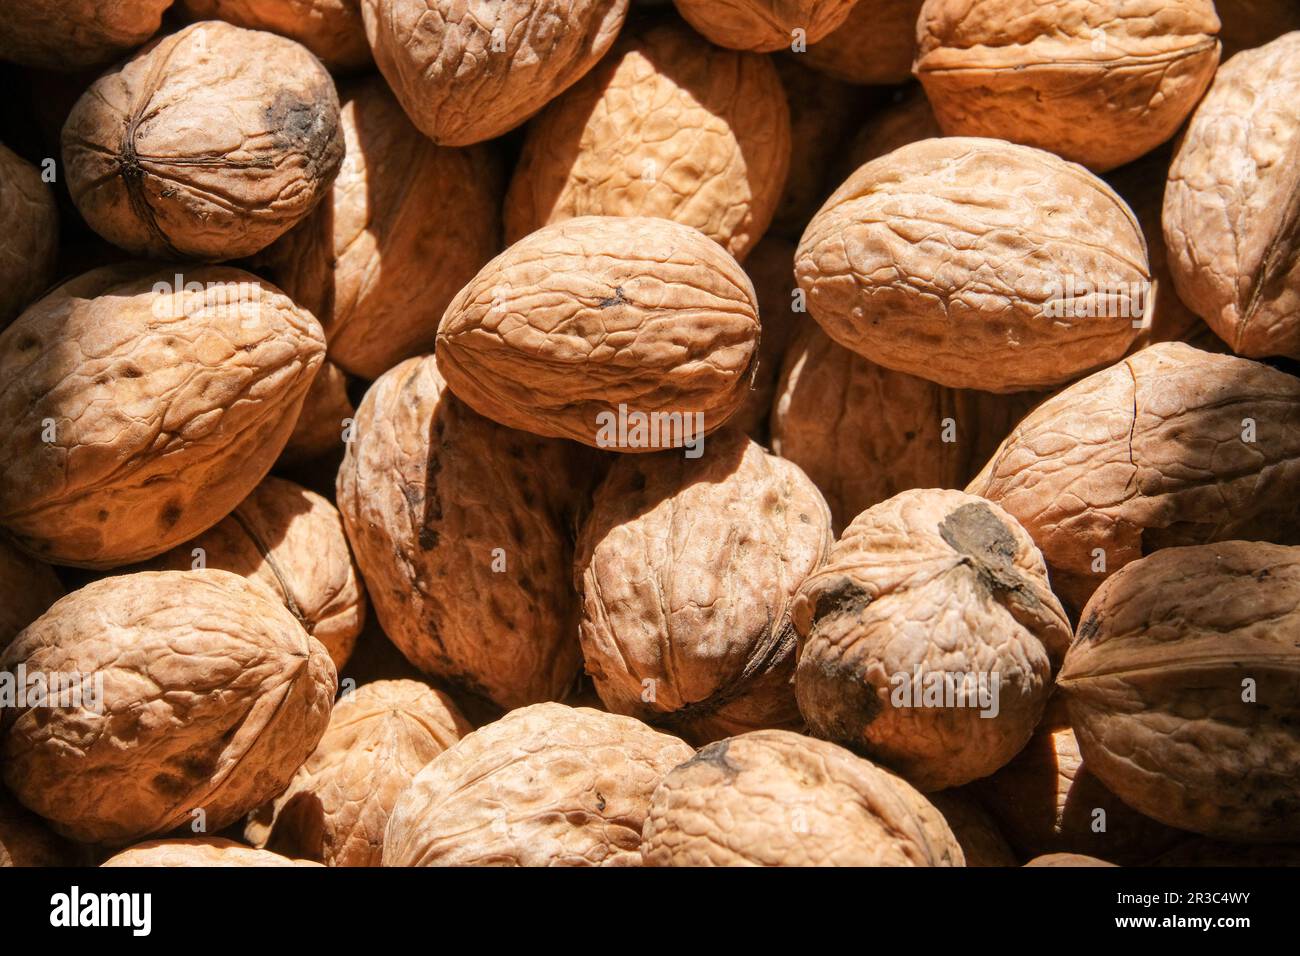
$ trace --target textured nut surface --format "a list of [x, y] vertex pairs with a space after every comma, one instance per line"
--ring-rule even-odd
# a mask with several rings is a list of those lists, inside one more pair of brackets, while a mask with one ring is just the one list
[[[701, 414], [705, 432], [721, 426], [743, 403], [758, 353], [759, 324], [754, 289], [739, 265], [720, 247], [692, 228], [657, 218], [582, 217], [543, 228], [515, 244], [486, 265], [453, 300], [439, 326], [436, 355], [439, 369], [456, 396], [481, 414], [514, 428], [599, 447], [604, 417], [627, 412], [681, 414], [683, 430]], [[619, 444], [620, 451], [651, 451], [654, 447]]]
[[53, 194], [36, 168], [0, 143], [0, 329], [5, 326], [49, 285], [54, 276], [58, 249], [58, 215]]
[[843, 23], [823, 39], [810, 45], [802, 57], [810, 66], [842, 81], [859, 84], [895, 84], [910, 80], [916, 45], [916, 23], [924, 0], [860, 0], [853, 5]]
[[1078, 610], [1108, 574], [1159, 548], [1241, 538], [1300, 543], [1300, 380], [1257, 362], [1203, 352], [1181, 343], [1159, 343], [1078, 382], [1037, 406], [1016, 428], [966, 490], [999, 503], [1030, 532], [1049, 565], [1054, 589], [1067, 607]]
[[796, 642], [788, 613], [795, 590], [825, 559], [832, 543], [829, 512], [815, 487], [795, 465], [767, 453], [738, 430], [726, 429], [707, 440], [701, 458], [690, 459], [675, 451], [618, 459], [599, 488], [577, 544], [575, 572], [582, 594], [581, 638], [586, 669], [608, 709], [672, 727], [689, 741], [706, 741], [766, 727], [798, 727], [801, 723], [792, 688]]
[[640, 849], [646, 866], [962, 866], [962, 851], [939, 811], [905, 781], [833, 744], [781, 730], [760, 730], [713, 743], [667, 775], [652, 794]]
[[182, 5], [193, 20], [220, 19], [242, 27], [267, 31], [288, 37], [303, 45], [332, 70], [351, 70], [365, 66], [372, 60], [361, 15], [359, 0], [181, 0]]
[[[17, 706], [3, 712], [0, 770], [5, 784], [23, 804], [49, 821], [56, 831], [82, 842], [122, 844], [191, 824], [200, 810], [208, 832], [216, 832], [283, 789], [325, 731], [336, 686], [335, 671], [323, 646], [308, 635], [286, 609], [264, 588], [225, 571], [147, 572], [98, 580], [60, 600], [0, 654], [0, 670], [12, 671], [21, 663], [29, 674], [85, 676], [81, 698], [60, 699], [60, 707]], [[93, 683], [102, 676], [102, 701]]]
[[590, 489], [592, 462], [578, 446], [504, 428], [470, 410], [446, 389], [431, 356], [404, 361], [374, 383], [362, 401], [338, 481], [338, 504], [374, 608], [385, 632], [412, 664], [509, 707], [562, 697], [581, 667], [577, 631], [578, 600], [572, 584], [572, 541], [578, 505]]
[[811, 324], [804, 314], [795, 311], [794, 293], [798, 290], [793, 275], [794, 245], [786, 240], [770, 236], [759, 243], [746, 261], [745, 269], [754, 286], [761, 326], [761, 336], [756, 370], [743, 405], [727, 425], [745, 432], [761, 443], [767, 442], [769, 416], [785, 353], [798, 327]]
[[347, 391], [347, 375], [334, 363], [326, 361], [321, 364], [305, 396], [298, 418], [276, 464], [292, 466], [307, 463], [333, 452], [341, 452], [346, 421], [354, 417], [355, 411]]
[[942, 815], [962, 850], [966, 867], [1002, 867], [1019, 865], [1019, 861], [1004, 837], [996, 821], [981, 805], [962, 790], [947, 790], [927, 795], [928, 799]]
[[208, 528], [236, 506], [269, 469], [287, 439], [304, 396], [325, 352], [320, 325], [274, 288], [239, 270], [222, 267], [190, 268], [182, 280], [203, 285], [203, 293], [177, 292], [173, 271], [134, 265], [102, 268], [71, 280], [32, 306], [0, 336], [0, 458], [7, 464], [0, 476], [0, 521], [23, 548], [56, 563], [105, 568], [150, 558]]
[[856, 0], [673, 0], [678, 12], [697, 31], [713, 43], [727, 48], [765, 53], [790, 48], [797, 38], [809, 43], [816, 43], [838, 28], [849, 15]]
[[940, 790], [986, 776], [1008, 762], [1027, 743], [1045, 707], [1055, 663], [1059, 662], [1070, 639], [1069, 622], [1048, 584], [1043, 558], [1024, 529], [1002, 509], [958, 490], [907, 491], [858, 515], [837, 542], [827, 563], [803, 583], [792, 610], [800, 641], [796, 685], [799, 707], [813, 733], [862, 751], [899, 771], [921, 790]]
[[1129, 564], [1106, 581], [1089, 602], [1059, 678], [1083, 759], [1100, 780], [1129, 805], [1163, 823], [1221, 838], [1283, 843], [1300, 839], [1300, 641], [1300, 549], [1255, 542], [1233, 541], [1166, 550]]
[[51, 831], [41, 819], [18, 803], [0, 786], [0, 869], [11, 867], [35, 867], [74, 866], [78, 864], [80, 855], [75, 847]]
[[381, 79], [360, 82], [344, 92], [341, 121], [346, 154], [332, 191], [309, 217], [264, 252], [261, 262], [279, 286], [321, 320], [328, 338], [330, 359], [351, 373], [372, 380], [404, 358], [432, 351], [439, 321], [452, 298], [499, 249], [501, 177], [488, 147], [457, 149], [436, 146], [412, 126]]
[[297, 223], [325, 196], [344, 156], [337, 96], [332, 79], [315, 57], [299, 44], [270, 33], [242, 29], [220, 21], [206, 21], [171, 34], [100, 77], [75, 105], [62, 131], [63, 157], [70, 194], [87, 223], [105, 239], [134, 254], [159, 258], [231, 259], [256, 253]]
[[97, 0], [23, 0], [4, 3], [5, 27], [0, 34], [0, 58], [30, 66], [64, 70], [73, 70], [101, 66], [145, 41], [159, 29], [164, 12], [172, 5], [173, 0], [118, 0], [108, 3]]
[[813, 316], [833, 340], [882, 365], [953, 387], [1006, 392], [1051, 387], [1122, 356], [1137, 333], [1134, 320], [1142, 316], [1149, 276], [1145, 244], [1134, 215], [1109, 186], [1083, 169], [1042, 151], [991, 140], [952, 137], [916, 142], [860, 167], [827, 201], [801, 237], [795, 272]]
[[597, 68], [532, 122], [507, 196], [504, 214], [507, 242], [513, 242], [547, 224], [587, 215], [654, 216], [694, 226], [741, 259], [766, 231], [778, 203], [788, 171], [790, 148], [789, 112], [779, 76], [766, 57], [718, 49], [680, 25], [667, 24], [624, 39]]
[[226, 518], [196, 537], [160, 556], [154, 563], [158, 570], [189, 570], [195, 568], [214, 568], [232, 572], [262, 585], [282, 601], [306, 631], [324, 645], [337, 671], [343, 669], [365, 621], [366, 601], [361, 579], [351, 554], [339, 512], [326, 498], [284, 479], [268, 476]]
[[414, 124], [437, 144], [461, 146], [493, 138], [517, 126], [589, 71], [615, 40], [627, 12], [628, 0], [511, 0], [491, 4], [455, 2], [451, 0], [361, 0], [365, 28], [377, 65]]
[[1163, 217], [1169, 264], [1179, 295], [1239, 354], [1250, 356], [1288, 355], [1300, 358], [1300, 160], [1300, 33], [1295, 31], [1257, 50], [1242, 52], [1223, 66], [1192, 120], [1170, 168]]
[[252, 820], [244, 832], [251, 842], [290, 855], [323, 862], [329, 866], [379, 866], [381, 861], [385, 828], [396, 800], [426, 764], [472, 730], [450, 697], [416, 680], [387, 680], [366, 684], [342, 697], [333, 710], [325, 735], [288, 787], [270, 806], [269, 820]]
[[65, 593], [59, 580], [51, 568], [16, 549], [4, 538], [0, 537], [0, 652], [25, 627], [42, 614]]
[[122, 851], [102, 863], [102, 867], [285, 867], [318, 866], [319, 864], [306, 860], [288, 858], [272, 852], [252, 848], [224, 838], [207, 837], [200, 838], [148, 841]]
[[679, 739], [655, 731], [632, 718], [550, 703], [521, 708], [470, 734], [426, 765], [399, 799], [386, 831], [383, 858], [384, 866], [481, 865], [550, 866], [639, 866], [639, 841], [651, 793], [664, 775], [693, 755], [692, 748]]
[[1212, 0], [1017, 0], [989, 3], [978, 0], [926, 0], [917, 25], [918, 47], [915, 71], [948, 135], [999, 137], [1052, 151], [1102, 172], [1135, 159], [1172, 137], [1211, 81], [1219, 60], [1218, 21]]

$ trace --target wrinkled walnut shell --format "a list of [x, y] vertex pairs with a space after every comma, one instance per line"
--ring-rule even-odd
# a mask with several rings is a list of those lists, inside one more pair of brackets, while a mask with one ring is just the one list
[[856, 0], [674, 0], [678, 13], [697, 31], [714, 44], [726, 48], [764, 53], [791, 48], [798, 41], [809, 44], [822, 40], [839, 27], [849, 15]]
[[372, 61], [360, 9], [360, 0], [181, 0], [181, 4], [192, 19], [220, 19], [245, 28], [269, 31], [295, 40], [313, 53], [331, 70], [348, 71], [364, 67]]

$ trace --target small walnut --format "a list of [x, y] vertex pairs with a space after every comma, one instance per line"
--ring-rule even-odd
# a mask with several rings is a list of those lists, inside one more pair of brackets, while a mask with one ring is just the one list
[[36, 168], [0, 144], [0, 329], [4, 328], [24, 308], [47, 288], [54, 277], [58, 250], [58, 214], [53, 193]]
[[0, 32], [0, 59], [9, 60], [28, 66], [69, 71], [102, 66], [143, 43], [159, 30], [163, 15], [175, 0], [15, 0], [3, 4], [4, 30]]
[[916, 23], [924, 0], [860, 0], [852, 8], [843, 23], [823, 39], [810, 45], [802, 57], [810, 66], [832, 77], [854, 84], [898, 84], [910, 80], [916, 45]]
[[852, 10], [856, 0], [674, 0], [678, 13], [696, 30], [713, 43], [726, 48], [764, 53], [791, 48], [797, 43], [817, 43], [841, 26]]
[[102, 867], [220, 867], [312, 867], [321, 865], [308, 860], [292, 859], [268, 851], [251, 848], [227, 839], [209, 837], [203, 838], [159, 840], [140, 843], [118, 853], [102, 863]]
[[349, 71], [363, 68], [372, 62], [360, 9], [360, 0], [181, 0], [181, 5], [194, 20], [220, 19], [242, 27], [272, 32], [299, 42], [319, 58], [330, 70]]

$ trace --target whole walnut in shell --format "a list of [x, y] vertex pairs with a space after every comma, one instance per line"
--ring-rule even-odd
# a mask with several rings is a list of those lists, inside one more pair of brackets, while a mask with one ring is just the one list
[[1203, 352], [1181, 343], [1158, 343], [1076, 383], [1040, 404], [1020, 423], [966, 490], [996, 502], [1029, 530], [1051, 570], [1052, 586], [1067, 607], [1077, 611], [1110, 572], [1160, 548], [1242, 538], [1300, 544], [1300, 379], [1249, 360]]
[[637, 866], [641, 861], [639, 842], [652, 791], [666, 773], [692, 756], [692, 748], [680, 740], [653, 730], [632, 718], [547, 702], [512, 711], [502, 719], [477, 730], [434, 759], [414, 779], [393, 810], [384, 839], [383, 866], [486, 865], [543, 866]]
[[244, 830], [251, 843], [290, 855], [320, 861], [330, 866], [380, 866], [385, 829], [395, 803], [421, 768], [473, 729], [448, 696], [414, 680], [388, 680], [366, 684], [343, 696], [334, 708], [326, 734], [285, 791]]
[[815, 43], [837, 29], [849, 15], [856, 0], [673, 0], [678, 12], [696, 30], [713, 43], [726, 48], [766, 53], [792, 47], [798, 43]]
[[57, 576], [50, 567], [21, 552], [0, 536], [0, 652], [25, 627], [42, 614], [56, 601], [63, 596], [63, 588]]
[[951, 137], [914, 142], [859, 168], [827, 201], [801, 237], [795, 271], [813, 317], [835, 341], [882, 365], [951, 387], [1006, 392], [1053, 387], [1125, 354], [1144, 317], [1149, 275], [1145, 243], [1134, 215], [1110, 187], [1084, 169], [1043, 151], [992, 140]]
[[0, 143], [0, 328], [4, 327], [25, 307], [47, 288], [54, 276], [58, 251], [58, 214], [53, 194], [36, 168]]
[[0, 869], [11, 867], [63, 867], [79, 865], [81, 854], [77, 848], [51, 831], [41, 819], [21, 806], [0, 786]]
[[62, 834], [86, 843], [122, 844], [185, 827], [216, 833], [283, 789], [325, 731], [336, 686], [335, 672], [326, 651], [267, 590], [236, 575], [212, 569], [200, 572], [148, 572], [104, 578], [61, 599], [0, 654], [0, 670], [45, 675], [52, 701], [31, 699], [0, 714], [0, 776], [17, 798]]
[[355, 375], [372, 380], [407, 357], [432, 351], [440, 318], [453, 297], [499, 249], [501, 176], [488, 146], [459, 149], [436, 146], [412, 126], [381, 79], [373, 79], [345, 91], [340, 119], [347, 152], [332, 191], [309, 217], [264, 252], [258, 262], [293, 299], [316, 316], [325, 328], [331, 360]]
[[220, 19], [242, 27], [272, 32], [297, 41], [313, 53], [331, 70], [347, 71], [363, 67], [370, 63], [371, 56], [362, 18], [359, 0], [181, 0], [182, 5], [192, 19]]
[[640, 849], [646, 866], [963, 866], [963, 853], [941, 813], [904, 780], [831, 743], [780, 730], [759, 730], [711, 744], [667, 775], [652, 794]]
[[196, 535], [228, 514], [268, 472], [288, 437], [308, 387], [325, 354], [320, 324], [275, 289], [243, 271], [224, 267], [195, 267], [179, 276], [171, 269], [155, 272], [147, 264], [100, 268], [64, 284], [32, 306], [0, 336], [0, 460], [0, 521], [23, 549], [56, 563], [104, 569], [150, 558]]
[[1300, 358], [1300, 213], [1300, 34], [1292, 32], [1259, 49], [1243, 52], [1225, 64], [1198, 108], [1171, 164], [1164, 202], [1163, 225], [1172, 277], [1179, 294], [1236, 353], [1253, 357], [1283, 355]]
[[232, 572], [260, 584], [280, 599], [308, 633], [324, 644], [337, 671], [343, 669], [365, 621], [366, 601], [361, 579], [352, 557], [339, 513], [326, 498], [284, 479], [268, 476], [226, 518], [196, 537], [160, 556], [153, 564], [159, 570], [184, 570], [214, 568]]
[[765, 727], [798, 727], [801, 723], [792, 688], [796, 642], [789, 616], [790, 602], [797, 588], [825, 559], [832, 543], [829, 513], [817, 489], [797, 467], [766, 452], [742, 433], [728, 428], [707, 440], [702, 458], [692, 459], [674, 451], [618, 459], [598, 489], [578, 542], [574, 570], [583, 599], [580, 633], [586, 669], [608, 709], [672, 727], [689, 741], [705, 741]]
[[166, 37], [100, 77], [78, 101], [63, 127], [62, 144], [68, 187], [83, 218], [102, 237], [133, 254], [158, 258], [232, 259], [257, 253], [306, 216], [327, 192], [344, 156], [337, 96], [332, 79], [315, 57], [299, 44], [276, 35], [213, 21], [194, 24]]
[[102, 863], [102, 867], [144, 867], [148, 868], [167, 867], [313, 867], [321, 864], [301, 859], [291, 859], [272, 852], [252, 848], [224, 838], [208, 837], [204, 838], [159, 840], [140, 843], [118, 853]]
[[968, 867], [1002, 867], [1019, 865], [1019, 861], [1004, 837], [996, 821], [980, 804], [962, 789], [954, 789], [928, 794], [928, 799], [941, 814], [956, 838]]
[[1028, 741], [1046, 706], [1054, 667], [1070, 641], [1070, 624], [1049, 587], [1043, 559], [1027, 533], [1002, 508], [959, 491], [917, 490], [903, 493], [862, 513], [846, 528], [826, 564], [803, 583], [792, 609], [801, 644], [795, 682], [799, 705], [812, 733], [861, 751], [898, 771], [921, 790], [940, 790], [984, 777], [1008, 762]]
[[622, 40], [601, 64], [532, 122], [506, 198], [504, 216], [507, 242], [514, 242], [545, 225], [580, 216], [656, 216], [695, 227], [742, 259], [767, 229], [777, 207], [787, 175], [791, 140], [789, 111], [778, 73], [766, 57], [718, 49], [679, 24], [663, 24]]
[[175, 0], [0, 0], [0, 13], [4, 20], [4, 29], [0, 34], [0, 59], [9, 60], [28, 66], [62, 70], [76, 70], [101, 66], [148, 40], [159, 29], [163, 15]]
[[327, 360], [322, 363], [307, 392], [298, 418], [276, 464], [292, 466], [307, 464], [331, 453], [341, 454], [344, 446], [344, 435], [347, 424], [354, 418], [355, 410], [347, 391], [348, 377], [338, 366]]
[[917, 25], [918, 49], [915, 68], [946, 134], [1000, 138], [1049, 150], [1101, 172], [1138, 158], [1173, 136], [1210, 83], [1219, 60], [1219, 22], [1212, 0], [1004, 0], [995, 4], [977, 0], [926, 0]]
[[572, 585], [572, 543], [578, 508], [591, 487], [591, 461], [580, 447], [505, 428], [473, 412], [448, 391], [431, 356], [406, 360], [376, 380], [362, 401], [338, 481], [338, 507], [379, 620], [390, 639], [414, 666], [508, 707], [562, 698], [581, 667], [577, 635], [578, 600]]
[[473, 5], [446, 0], [361, 0], [366, 32], [378, 67], [416, 127], [438, 145], [463, 146], [496, 137], [519, 125], [588, 72], [612, 45], [627, 14], [628, 0], [519, 0]]
[[836, 79], [857, 84], [898, 84], [910, 80], [916, 45], [916, 23], [924, 0], [857, 0], [842, 24], [818, 42], [812, 43], [801, 56], [808, 65]]
[[1106, 581], [1088, 603], [1058, 679], [1085, 763], [1109, 789], [1136, 810], [1164, 823], [1217, 838], [1261, 842], [1300, 841], [1300, 549], [1256, 542], [1231, 541], [1200, 546], [1166, 549], [1128, 565]]
[[543, 228], [516, 243], [486, 265], [454, 299], [442, 319], [437, 338], [437, 366], [456, 396], [481, 414], [513, 428], [631, 453], [686, 445], [723, 424], [744, 402], [758, 352], [759, 324], [753, 285], [732, 257], [698, 231], [676, 223], [652, 218], [582, 217]]

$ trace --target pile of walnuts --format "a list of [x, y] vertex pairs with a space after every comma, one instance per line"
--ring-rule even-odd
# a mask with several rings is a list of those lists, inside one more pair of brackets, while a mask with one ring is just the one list
[[1011, 866], [1282, 863], [1300, 849], [1300, 7], [1290, 0], [626, 0], [33, 0], [7, 6], [0, 53], [8, 97], [0, 120], [0, 866], [754, 865]]

